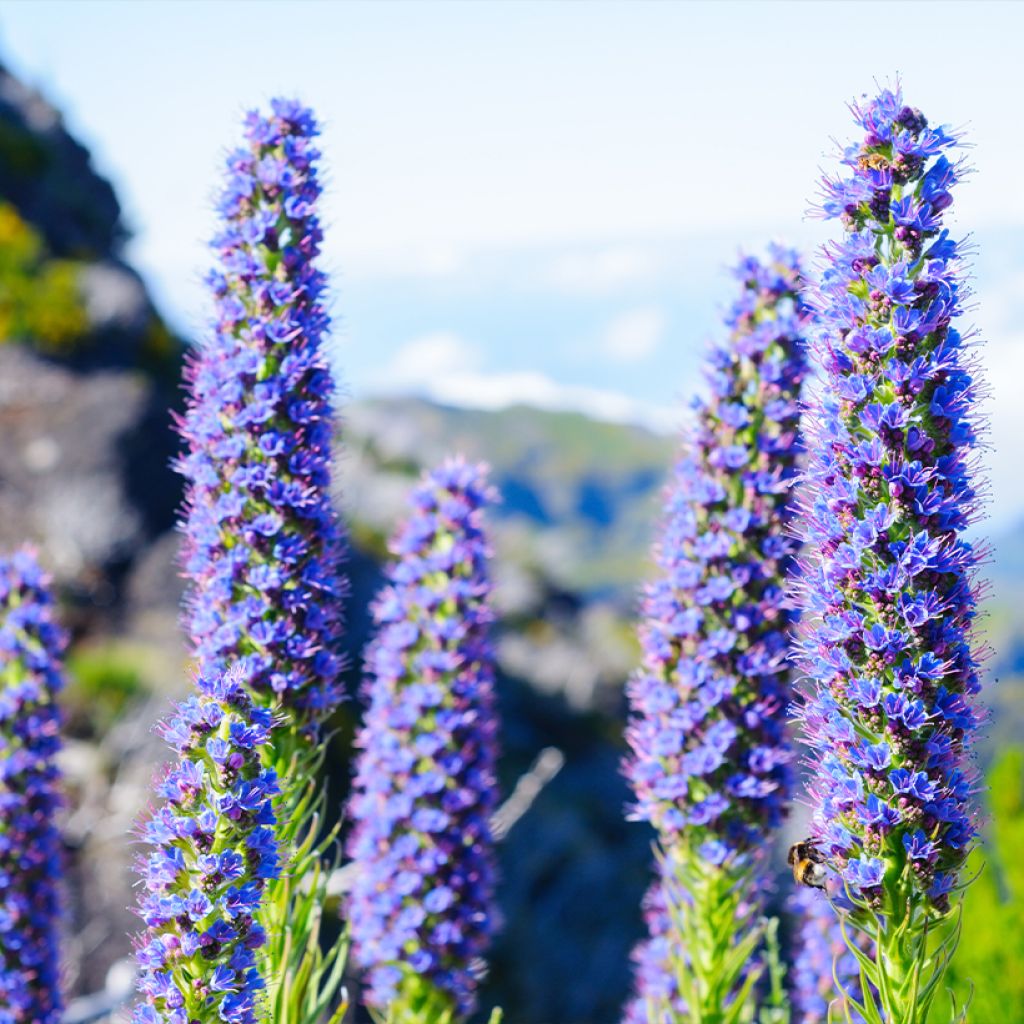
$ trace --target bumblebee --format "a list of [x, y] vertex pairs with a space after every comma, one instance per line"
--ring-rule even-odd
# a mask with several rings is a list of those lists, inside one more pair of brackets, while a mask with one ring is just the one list
[[794, 844], [789, 850], [786, 862], [791, 866], [794, 879], [797, 883], [813, 888], [824, 889], [827, 875], [825, 865], [825, 858], [809, 838]]

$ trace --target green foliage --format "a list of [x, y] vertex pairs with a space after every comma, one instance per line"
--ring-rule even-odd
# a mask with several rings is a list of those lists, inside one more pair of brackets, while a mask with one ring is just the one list
[[46, 352], [61, 353], [73, 348], [87, 332], [88, 320], [77, 286], [78, 265], [72, 261], [48, 258], [41, 238], [8, 202], [0, 202], [0, 342], [19, 341], [30, 343]]
[[[975, 851], [968, 863], [968, 877], [978, 876], [968, 889], [964, 898], [961, 942], [946, 977], [957, 1007], [970, 1003], [966, 1019], [973, 1024], [1024, 1024], [1024, 833], [1024, 747], [1007, 749], [995, 762], [988, 777], [991, 820], [982, 848]], [[948, 1024], [951, 1017], [951, 1003], [940, 995], [929, 1019], [932, 1024]]]
[[129, 703], [146, 691], [143, 654], [130, 647], [115, 643], [77, 645], [67, 657], [67, 686], [62, 700], [76, 728], [90, 735], [102, 735], [113, 725]]
[[267, 1018], [277, 1024], [341, 1024], [349, 1003], [343, 985], [349, 943], [346, 931], [330, 945], [323, 942], [324, 914], [331, 909], [330, 881], [339, 864], [338, 824], [322, 835], [326, 794], [319, 776], [326, 744], [313, 746], [289, 724], [276, 731], [274, 761], [282, 791], [275, 803], [283, 867], [279, 878], [269, 880], [259, 918], [269, 938], [262, 952], [267, 990]]
[[[666, 903], [670, 920], [670, 935], [679, 936], [680, 941], [669, 940], [671, 967], [682, 999], [689, 1011], [686, 1024], [751, 1024], [755, 1019], [757, 985], [766, 967], [760, 953], [768, 931], [774, 940], [774, 926], [759, 916], [757, 901], [748, 899], [754, 885], [751, 867], [712, 866], [682, 844], [665, 854], [672, 871], [663, 870]], [[772, 1000], [783, 998], [776, 988], [777, 966], [769, 963]], [[659, 1021], [670, 1008], [659, 1008], [649, 1019]]]

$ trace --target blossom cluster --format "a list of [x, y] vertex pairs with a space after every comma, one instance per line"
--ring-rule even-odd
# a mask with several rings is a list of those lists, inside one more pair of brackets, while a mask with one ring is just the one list
[[278, 875], [279, 861], [272, 799], [278, 792], [276, 775], [260, 762], [273, 726], [271, 710], [254, 706], [239, 671], [220, 676], [197, 679], [197, 692], [181, 703], [160, 731], [179, 758], [157, 788], [163, 802], [142, 828], [142, 838], [151, 850], [139, 863], [145, 886], [138, 910], [147, 928], [138, 941], [139, 989], [145, 999], [135, 1009], [134, 1024], [255, 1024], [263, 985], [256, 954], [267, 938], [256, 919], [266, 882]]
[[845, 176], [826, 182], [823, 213], [843, 220], [845, 237], [827, 249], [820, 287], [812, 298], [820, 326], [814, 341], [825, 378], [808, 416], [810, 460], [804, 534], [810, 551], [799, 596], [809, 612], [800, 651], [813, 687], [803, 718], [814, 770], [815, 838], [854, 896], [879, 910], [885, 891], [897, 886], [942, 913], [975, 833], [971, 798], [976, 786], [966, 755], [980, 716], [972, 701], [979, 688], [977, 657], [971, 646], [976, 599], [973, 577], [979, 554], [963, 536], [979, 505], [972, 477], [977, 438], [977, 388], [964, 338], [953, 324], [963, 306], [962, 251], [941, 224], [963, 169], [947, 157], [957, 139], [907, 105], [897, 88], [852, 109], [864, 137], [844, 151]]
[[246, 122], [247, 145], [228, 157], [228, 182], [218, 203], [224, 227], [215, 241], [220, 265], [208, 278], [216, 301], [216, 327], [187, 368], [188, 408], [178, 427], [188, 446], [179, 468], [187, 480], [183, 563], [190, 585], [186, 623], [202, 673], [216, 676], [232, 665], [243, 672], [247, 685], [262, 701], [280, 701], [307, 723], [324, 719], [341, 699], [340, 683], [344, 539], [330, 498], [333, 382], [323, 342], [329, 323], [324, 307], [325, 278], [315, 263], [323, 236], [317, 215], [316, 124], [311, 111], [292, 101], [273, 100], [270, 114], [249, 113]]
[[23, 549], [0, 559], [0, 1023], [5, 1024], [58, 1024], [62, 1014], [59, 978], [59, 885], [61, 874], [61, 842], [54, 815], [61, 806], [60, 777], [56, 759], [60, 746], [61, 715], [56, 699], [64, 683], [60, 661], [67, 637], [56, 621], [49, 581], [30, 550]]
[[412, 497], [414, 514], [399, 530], [390, 547], [396, 559], [372, 612], [379, 631], [367, 657], [367, 712], [357, 743], [359, 750], [351, 809], [355, 825], [348, 850], [357, 868], [348, 910], [356, 956], [368, 969], [370, 1005], [385, 1006], [400, 994], [404, 978], [421, 978], [445, 994], [461, 1016], [473, 1008], [478, 962], [487, 949], [496, 921], [490, 818], [496, 806], [496, 721], [486, 564], [489, 548], [482, 521], [483, 508], [495, 497], [481, 468], [451, 459], [424, 478]]
[[799, 394], [806, 370], [801, 278], [795, 254], [774, 246], [766, 262], [746, 258], [736, 270], [742, 293], [727, 317], [730, 337], [710, 350], [707, 374], [711, 397], [697, 406], [697, 424], [669, 487], [663, 532], [654, 554], [662, 575], [644, 593], [641, 635], [644, 663], [627, 688], [633, 714], [626, 733], [632, 755], [624, 768], [637, 798], [634, 816], [652, 823], [667, 846], [683, 836], [707, 863], [718, 864], [756, 849], [782, 817], [790, 786], [792, 756], [784, 735], [788, 705], [787, 633], [793, 617], [785, 602], [784, 579], [792, 561], [790, 489], [797, 470]]

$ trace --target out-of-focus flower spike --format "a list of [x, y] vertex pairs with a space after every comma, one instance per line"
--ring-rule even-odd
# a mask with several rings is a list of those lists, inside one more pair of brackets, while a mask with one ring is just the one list
[[[831, 1006], [834, 1019], [846, 1021], [848, 1010], [853, 1024], [863, 1024], [863, 1018], [845, 1001], [849, 997], [859, 1002], [861, 996], [859, 963], [846, 944], [836, 913], [823, 892], [800, 886], [789, 899], [789, 909], [795, 924], [789, 980], [793, 1024], [829, 1024]], [[861, 939], [860, 946], [865, 952], [868, 944]]]
[[373, 612], [379, 632], [367, 657], [367, 713], [357, 743], [359, 754], [351, 808], [355, 826], [348, 848], [356, 869], [348, 908], [356, 958], [368, 969], [368, 1004], [381, 1008], [390, 1006], [396, 1020], [406, 1019], [395, 1007], [432, 1005], [439, 1018], [449, 1011], [461, 1018], [473, 1010], [480, 966], [496, 926], [493, 854], [489, 820], [498, 800], [495, 773], [497, 723], [494, 699], [487, 562], [489, 547], [483, 524], [483, 509], [496, 497], [481, 468], [453, 458], [425, 477], [413, 495], [413, 515], [399, 530], [390, 547], [395, 558]]
[[0, 559], [0, 1020], [14, 1024], [58, 1024], [63, 1012], [59, 970], [61, 842], [55, 818], [62, 802], [57, 762], [62, 718], [56, 699], [63, 685], [61, 660], [66, 644], [65, 634], [58, 624], [48, 576], [42, 571], [32, 550], [25, 548]]
[[[807, 313], [801, 299], [802, 278], [795, 253], [775, 246], [766, 260], [744, 259], [737, 270], [741, 293], [727, 316], [728, 340], [710, 349], [706, 371], [710, 396], [697, 405], [697, 421], [667, 492], [664, 525], [654, 555], [661, 574], [644, 593], [640, 631], [644, 664], [627, 685], [632, 715], [626, 733], [631, 753], [624, 768], [637, 799], [631, 815], [655, 826], [668, 873], [662, 880], [673, 934], [667, 943], [707, 974], [678, 996], [696, 1012], [714, 1020], [742, 990], [756, 957], [726, 983], [720, 973], [734, 957], [731, 947], [690, 949], [679, 934], [679, 914], [685, 912], [692, 932], [711, 945], [710, 921], [721, 919], [723, 899], [732, 907], [735, 944], [758, 945], [761, 860], [785, 812], [791, 785], [791, 751], [785, 734], [789, 702], [787, 634], [794, 618], [783, 594], [795, 547], [791, 535], [794, 504], [790, 489], [797, 473], [801, 385], [806, 373]], [[648, 1005], [651, 984], [663, 995], [679, 982], [678, 975], [655, 985], [656, 971], [646, 969], [638, 973], [638, 1005]], [[672, 1016], [672, 1007], [663, 1005], [658, 1014]]]

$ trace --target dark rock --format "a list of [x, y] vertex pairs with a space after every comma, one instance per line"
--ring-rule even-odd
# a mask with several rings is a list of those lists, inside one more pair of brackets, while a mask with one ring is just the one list
[[6, 549], [30, 539], [39, 545], [60, 586], [70, 590], [80, 610], [109, 611], [120, 602], [122, 576], [144, 546], [171, 525], [179, 487], [167, 463], [173, 446], [165, 396], [146, 374], [135, 370], [78, 371], [44, 358], [22, 346], [0, 346], [0, 543]]
[[79, 258], [104, 258], [118, 253], [127, 237], [118, 202], [111, 184], [93, 169], [89, 152], [66, 131], [60, 113], [38, 92], [18, 80], [0, 64], [0, 195], [15, 205], [23, 217], [39, 227], [51, 251], [57, 256]]

